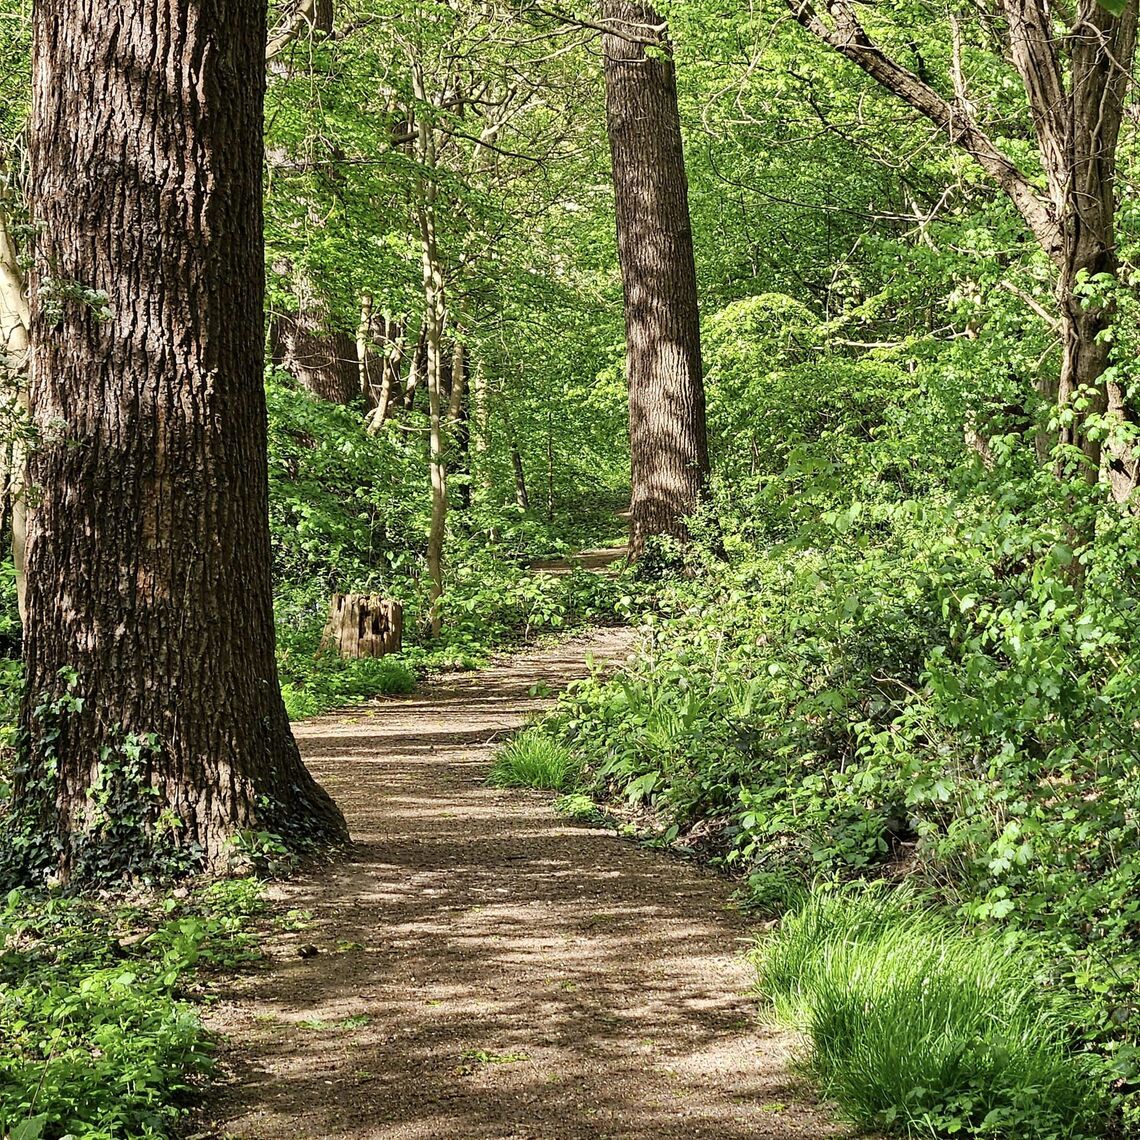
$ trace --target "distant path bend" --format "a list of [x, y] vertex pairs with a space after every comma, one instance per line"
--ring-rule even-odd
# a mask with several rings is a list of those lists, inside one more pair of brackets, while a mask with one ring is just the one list
[[845, 1134], [788, 1079], [788, 1038], [759, 1024], [747, 992], [751, 974], [740, 955], [748, 924], [725, 905], [731, 887], [708, 872], [598, 831], [562, 824], [544, 795], [488, 789], [483, 783], [494, 745], [548, 703], [531, 695], [536, 683], [555, 691], [587, 671], [586, 658], [619, 661], [631, 646], [629, 630], [606, 629], [472, 673], [438, 678], [413, 697], [384, 700], [297, 726], [306, 761], [344, 809], [357, 847], [347, 862], [273, 890], [283, 907], [312, 911], [309, 928], [271, 936], [269, 967], [234, 983], [210, 1021], [225, 1036], [222, 1057], [234, 1074], [210, 1108], [212, 1135], [243, 1140], [606, 1140], [742, 1140], [747, 1137], [807, 1140]]

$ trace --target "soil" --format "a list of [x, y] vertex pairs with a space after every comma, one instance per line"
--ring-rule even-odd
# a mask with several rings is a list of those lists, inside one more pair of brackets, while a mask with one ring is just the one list
[[535, 650], [477, 673], [439, 677], [412, 697], [387, 699], [297, 726], [305, 760], [345, 810], [356, 845], [344, 862], [273, 888], [277, 912], [264, 969], [232, 981], [209, 1020], [222, 1037], [222, 1066], [231, 1073], [200, 1121], [201, 1136], [265, 1140], [442, 1140], [454, 1137], [530, 1140], [808, 1138], [847, 1135], [788, 1073], [793, 1040], [762, 1022], [749, 991], [748, 920], [728, 906], [732, 886], [709, 871], [599, 830], [564, 824], [546, 794], [497, 790], [484, 784], [495, 745], [549, 704], [549, 694], [588, 672], [587, 661], [617, 661], [630, 648], [630, 632], [604, 629], [552, 649]]

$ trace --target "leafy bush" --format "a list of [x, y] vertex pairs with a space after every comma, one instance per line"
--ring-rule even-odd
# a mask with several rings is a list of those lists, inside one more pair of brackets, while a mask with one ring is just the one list
[[581, 762], [569, 748], [540, 729], [532, 728], [521, 732], [497, 750], [488, 779], [491, 785], [501, 787], [524, 787], [544, 790], [567, 791], [574, 787], [581, 770]]
[[966, 932], [941, 914], [885, 890], [815, 892], [754, 951], [760, 990], [771, 1000], [778, 1015], [804, 1032], [811, 1046], [807, 1064], [824, 1089], [860, 1125], [903, 1135], [1005, 1137], [1021, 1140], [1054, 1140], [1105, 1135], [1108, 1114], [1104, 1092], [1090, 1078], [1095, 1070], [1089, 1058], [1073, 1050], [1069, 1025], [1072, 1011], [1058, 995], [1042, 988], [1044, 963], [1032, 945], [991, 932]]
[[134, 1140], [165, 1136], [187, 1105], [194, 1082], [211, 1068], [211, 1044], [188, 998], [195, 970], [231, 969], [257, 955], [255, 939], [245, 930], [249, 917], [260, 909], [260, 886], [253, 880], [234, 880], [206, 886], [187, 898], [139, 899], [115, 905], [77, 898], [11, 892], [0, 909], [0, 1134], [84, 1140]]

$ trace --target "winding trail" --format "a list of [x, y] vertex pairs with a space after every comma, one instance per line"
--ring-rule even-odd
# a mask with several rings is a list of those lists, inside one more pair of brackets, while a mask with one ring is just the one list
[[731, 886], [706, 871], [614, 838], [612, 832], [563, 825], [545, 795], [494, 790], [483, 784], [494, 745], [549, 702], [531, 695], [537, 682], [556, 690], [587, 671], [586, 657], [617, 661], [629, 648], [629, 630], [601, 630], [553, 649], [536, 650], [480, 672], [439, 678], [413, 697], [389, 699], [297, 726], [306, 761], [344, 809], [357, 845], [346, 862], [274, 889], [282, 913], [292, 907], [313, 913], [304, 930], [279, 921], [267, 944], [267, 967], [230, 983], [210, 1021], [225, 1037], [221, 1058], [231, 1075], [207, 1109], [209, 1121], [200, 1135], [253, 1140], [445, 1140], [454, 1136], [497, 1140], [739, 1140], [760, 1137], [794, 1140], [846, 1135], [787, 1075], [788, 1037], [759, 1023], [747, 992], [751, 974], [739, 955], [749, 930], [741, 916], [725, 907]]

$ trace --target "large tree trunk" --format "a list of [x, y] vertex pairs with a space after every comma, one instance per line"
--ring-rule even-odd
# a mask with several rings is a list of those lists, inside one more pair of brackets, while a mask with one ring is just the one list
[[357, 337], [328, 329], [323, 307], [311, 296], [301, 298], [297, 312], [278, 315], [273, 319], [271, 353], [274, 362], [287, 370], [301, 385], [320, 399], [342, 405], [350, 404], [360, 392], [360, 364], [357, 354]]
[[672, 52], [660, 17], [650, 6], [622, 0], [604, 0], [601, 12], [610, 31], [603, 38], [607, 123], [612, 159], [619, 256], [624, 284], [632, 478], [630, 551], [635, 556], [642, 552], [647, 538], [656, 534], [687, 538], [686, 520], [706, 495], [709, 472], [695, 267]]
[[32, 283], [31, 398], [40, 439], [28, 468], [37, 497], [28, 532], [27, 690], [21, 718], [25, 741], [8, 841], [23, 871], [89, 880], [226, 865], [235, 836], [277, 833], [292, 845], [321, 845], [347, 837], [341, 813], [302, 765], [280, 695], [274, 653], [267, 504], [266, 416], [262, 378], [263, 264], [261, 205], [265, 7], [190, 0], [128, 0], [111, 6], [86, 0], [40, 0], [35, 9], [33, 108], [30, 127], [33, 217], [39, 232]]

